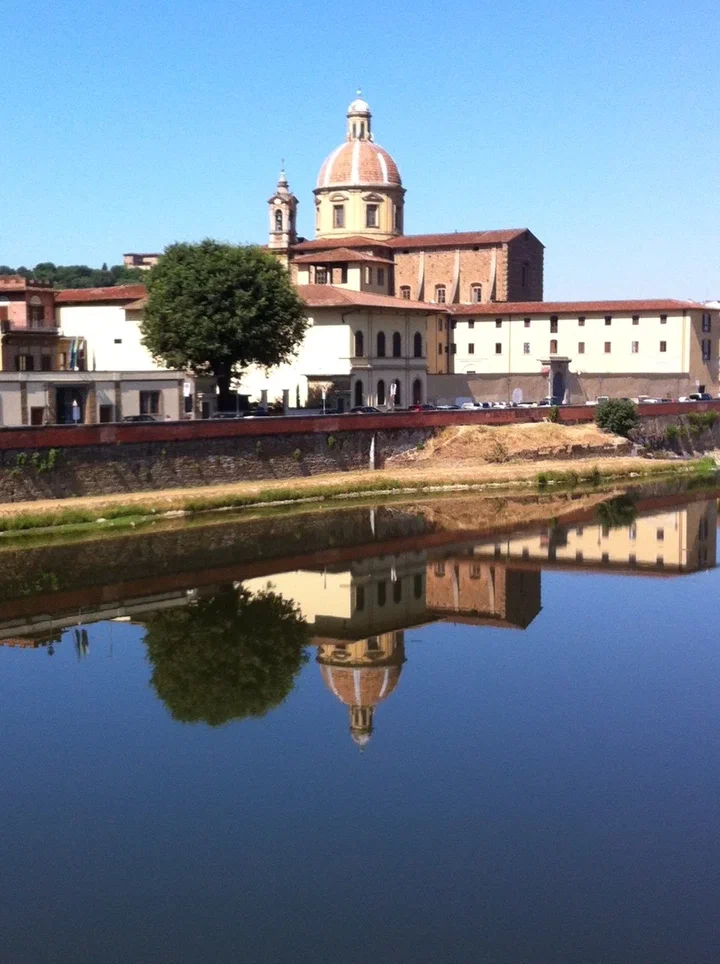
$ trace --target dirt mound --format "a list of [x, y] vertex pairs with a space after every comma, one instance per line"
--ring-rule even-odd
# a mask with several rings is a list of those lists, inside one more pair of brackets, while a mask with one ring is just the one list
[[593, 424], [570, 426], [553, 423], [527, 423], [519, 425], [497, 426], [457, 426], [444, 429], [421, 448], [390, 459], [387, 464], [417, 463], [426, 461], [492, 463], [579, 458], [599, 455], [608, 456], [628, 454], [631, 445], [628, 441], [603, 431]]

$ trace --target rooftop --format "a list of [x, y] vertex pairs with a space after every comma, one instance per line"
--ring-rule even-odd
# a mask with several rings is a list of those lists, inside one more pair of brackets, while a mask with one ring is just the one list
[[325, 263], [366, 262], [386, 264], [393, 264], [392, 259], [379, 257], [360, 250], [352, 250], [346, 247], [340, 247], [325, 251], [303, 254], [293, 258], [293, 263], [310, 264]]
[[650, 300], [551, 302], [494, 302], [479, 304], [459, 304], [445, 305], [445, 308], [453, 314], [496, 317], [509, 315], [558, 314], [582, 314], [623, 312], [628, 313], [650, 311], [661, 313], [702, 308], [700, 304], [695, 302], [671, 299], [656, 299]]
[[515, 239], [526, 233], [531, 234], [527, 228], [468, 232], [455, 232], [436, 234], [397, 236], [388, 242], [392, 248], [416, 248], [420, 249], [430, 247], [479, 245], [488, 244], [506, 243]]
[[446, 306], [440, 306], [422, 302], [417, 302], [386, 295], [381, 295], [363, 291], [357, 291], [330, 285], [300, 285], [297, 289], [300, 296], [307, 306], [311, 308], [338, 307], [345, 308], [349, 307], [368, 308], [389, 308], [398, 311], [423, 311], [427, 313], [438, 313], [443, 311]]
[[56, 294], [56, 303], [83, 303], [117, 301], [135, 301], [146, 296], [146, 287], [141, 284], [133, 284], [107, 287], [80, 289], [67, 289], [60, 291]]

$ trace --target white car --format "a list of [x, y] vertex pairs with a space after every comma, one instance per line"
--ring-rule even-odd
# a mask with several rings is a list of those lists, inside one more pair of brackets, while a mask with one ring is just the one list
[[689, 402], [706, 401], [713, 400], [712, 394], [706, 393], [695, 392], [690, 394], [687, 396], [683, 396], [678, 399], [679, 402]]

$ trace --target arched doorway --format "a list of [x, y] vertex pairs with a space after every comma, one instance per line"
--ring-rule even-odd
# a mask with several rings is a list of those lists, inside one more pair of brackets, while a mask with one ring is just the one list
[[376, 393], [377, 399], [377, 405], [384, 405], [386, 401], [386, 392], [385, 381], [382, 379], [380, 379], [377, 384], [377, 389]]
[[361, 406], [364, 404], [363, 397], [363, 384], [361, 380], [357, 380], [355, 383], [354, 394], [354, 406]]
[[417, 378], [413, 381], [412, 392], [412, 403], [417, 405], [418, 404], [422, 404], [423, 400], [423, 388], [421, 379]]
[[560, 371], [556, 371], [553, 377], [552, 384], [552, 394], [555, 399], [562, 401], [565, 393], [565, 382], [564, 373]]

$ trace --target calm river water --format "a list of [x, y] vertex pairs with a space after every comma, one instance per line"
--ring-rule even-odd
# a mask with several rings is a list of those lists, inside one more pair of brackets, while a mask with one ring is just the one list
[[116, 539], [0, 547], [0, 729], [3, 803], [0, 960], [10, 962], [244, 962], [516, 964], [701, 964], [720, 960], [720, 648], [717, 631], [716, 491], [673, 492], [656, 489], [609, 499], [454, 500], [236, 520], [124, 534]]

